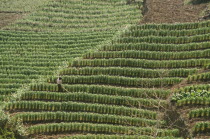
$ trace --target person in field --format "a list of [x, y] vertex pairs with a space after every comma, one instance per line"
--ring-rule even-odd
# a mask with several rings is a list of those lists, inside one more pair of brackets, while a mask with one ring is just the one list
[[57, 82], [58, 88], [58, 92], [62, 92], [63, 91], [62, 87], [61, 83], [62, 85], [62, 78], [60, 77], [58, 77]]

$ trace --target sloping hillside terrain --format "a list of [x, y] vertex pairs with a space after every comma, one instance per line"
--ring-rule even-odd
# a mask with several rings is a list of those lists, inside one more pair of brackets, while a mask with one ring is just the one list
[[132, 135], [127, 138], [135, 138], [139, 135], [145, 135], [149, 138], [163, 137], [167, 136], [172, 137], [181, 137], [181, 131], [173, 125], [169, 125], [163, 116], [167, 116], [167, 111], [170, 107], [167, 100], [171, 92], [170, 88], [180, 83], [188, 76], [199, 72], [202, 67], [210, 62], [209, 39], [210, 39], [209, 30], [210, 22], [179, 24], [172, 25], [168, 24], [156, 25], [138, 25], [131, 26], [125, 31], [120, 34], [109, 43], [101, 47], [99, 50], [87, 53], [80, 59], [70, 62], [68, 67], [60, 70], [59, 74], [63, 79], [63, 91], [59, 92], [56, 83], [57, 76], [53, 76], [47, 79], [47, 83], [40, 83], [31, 84], [30, 88], [26, 92], [22, 94], [19, 101], [7, 103], [4, 109], [10, 113], [14, 121], [21, 119], [27, 128], [26, 130], [29, 134], [29, 137], [42, 138], [44, 133], [46, 138], [53, 135], [65, 136], [73, 134], [76, 139], [82, 135], [86, 136], [99, 137], [98, 134], [103, 134], [103, 136], [115, 135], [114, 137], [120, 138], [124, 135]]
[[108, 1], [100, 0], [102, 1], [90, 0], [86, 1], [80, 0], [62, 0], [60, 1], [50, 1], [44, 5], [37, 11], [14, 23], [9, 26], [3, 28], [0, 32], [0, 50], [1, 54], [0, 67], [0, 75], [1, 79], [0, 90], [0, 100], [8, 100], [8, 96], [15, 94], [18, 88], [22, 87], [25, 83], [29, 83], [33, 79], [37, 79], [44, 75], [53, 75], [58, 67], [65, 65], [65, 61], [68, 61], [90, 50], [95, 48], [103, 42], [111, 38], [120, 28], [124, 28], [128, 24], [136, 24], [142, 14], [135, 4], [128, 5], [120, 0], [112, 1]]
[[[21, 9], [17, 3], [9, 4], [4, 0], [5, 11], [12, 9], [28, 14], [24, 18], [0, 29], [0, 69], [0, 97], [1, 101], [0, 122], [2, 138], [13, 138], [1, 127], [6, 127], [15, 134], [15, 138], [33, 138], [37, 139], [50, 138], [73, 139], [134, 139], [138, 138], [143, 139], [209, 138], [210, 127], [209, 116], [209, 81], [210, 75], [209, 71], [210, 63], [210, 21], [195, 22], [200, 18], [200, 14], [207, 6], [207, 2], [202, 2], [198, 5], [191, 3], [184, 5], [184, 1], [177, 1], [173, 4], [173, 0], [162, 1], [162, 6], [169, 6], [162, 12], [156, 10], [161, 4], [148, 0], [145, 6], [148, 10], [142, 8], [143, 1], [113, 0], [61, 0], [37, 1], [32, 8]], [[144, 9], [145, 15], [141, 23], [162, 23], [160, 24], [137, 24], [142, 16], [140, 11]], [[57, 77], [62, 77], [62, 90], [57, 86]], [[152, 18], [160, 13], [161, 18]], [[168, 24], [176, 22], [189, 22], [193, 23], [182, 23]], [[33, 4], [27, 0], [26, 5]], [[166, 14], [169, 9], [174, 12]], [[178, 15], [182, 11], [183, 15]]]

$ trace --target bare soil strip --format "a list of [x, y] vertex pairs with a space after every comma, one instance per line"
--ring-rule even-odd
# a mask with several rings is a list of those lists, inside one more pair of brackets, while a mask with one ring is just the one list
[[24, 15], [20, 13], [16, 13], [2, 12], [0, 10], [0, 29], [14, 22], [18, 19], [22, 18], [23, 16]]
[[143, 20], [141, 20], [140, 24], [151, 23], [171, 23], [190, 22], [195, 22], [199, 20], [201, 12], [207, 7], [207, 5], [206, 3], [198, 4], [188, 4], [184, 5], [184, 0], [146, 0], [145, 6], [147, 7], [147, 11], [144, 16]]

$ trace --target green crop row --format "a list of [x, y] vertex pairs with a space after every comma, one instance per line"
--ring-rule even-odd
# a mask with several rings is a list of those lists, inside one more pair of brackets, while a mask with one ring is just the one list
[[196, 69], [180, 69], [162, 70], [143, 69], [141, 68], [129, 68], [123, 67], [125, 68], [117, 67], [109, 67], [105, 68], [97, 67], [92, 68], [88, 67], [80, 68], [75, 68], [71, 67], [73, 68], [66, 68], [61, 70], [59, 74], [62, 75], [116, 75], [130, 77], [136, 77], [149, 78], [168, 77], [186, 77], [189, 75], [195, 74], [198, 70]]
[[159, 30], [153, 29], [139, 30], [135, 30], [127, 31], [122, 35], [123, 37], [130, 36], [136, 37], [153, 36], [174, 36], [178, 37], [183, 36], [190, 36], [197, 35], [206, 34], [210, 33], [210, 31], [209, 27], [203, 27], [205, 28], [200, 28], [188, 30]]
[[209, 133], [210, 131], [210, 123], [208, 122], [200, 122], [196, 123], [193, 127], [193, 132], [194, 134], [203, 133]]
[[[17, 70], [13, 70], [9, 69], [6, 68], [2, 69], [4, 67], [0, 67], [1, 73], [2, 74], [7, 74], [18, 75], [16, 74], [29, 76], [34, 75], [53, 75], [53, 71], [52, 71], [47, 68], [45, 70], [39, 69], [40, 70], [30, 69], [31, 68], [24, 69], [24, 67], [20, 66], [22, 67], [18, 67], [21, 68], [19, 71], [17, 67]], [[182, 74], [186, 74], [187, 75], [186, 76], [192, 72], [193, 75], [194, 72], [192, 71], [186, 71], [186, 73], [185, 72]]]
[[121, 66], [122, 67], [132, 67], [147, 68], [151, 68], [155, 69], [160, 68], [169, 68], [167, 69], [176, 68], [188, 68], [197, 67], [201, 67], [205, 65], [210, 62], [210, 60], [208, 59], [199, 59], [181, 60], [167, 60], [163, 61], [153, 60], [146, 60], [140, 59], [142, 60], [134, 59], [101, 59], [87, 60], [81, 59], [83, 60], [76, 60], [70, 63], [69, 62], [69, 66], [76, 67], [87, 67], [85, 66], [94, 67], [111, 67], [109, 66], [117, 67]]
[[156, 119], [157, 117], [157, 113], [152, 111], [139, 109], [134, 108], [130, 108], [121, 106], [114, 106], [98, 104], [79, 103], [73, 102], [51, 102], [31, 101], [18, 101], [20, 102], [15, 102], [11, 103], [11, 102], [6, 104], [4, 109], [10, 111], [18, 110], [27, 111], [71, 111], [87, 112], [91, 112], [105, 114], [110, 114], [126, 116], [137, 117], [152, 119]]
[[202, 35], [193, 36], [185, 37], [159, 37], [155, 36], [141, 37], [124, 37], [118, 38], [118, 39], [113, 41], [112, 43], [137, 43], [141, 42], [154, 43], [169, 44], [173, 43], [174, 44], [182, 44], [196, 42], [209, 41], [210, 39], [210, 34], [206, 34]]
[[205, 82], [210, 80], [210, 72], [205, 72], [207, 73], [196, 74], [198, 75], [192, 75], [187, 78], [187, 80], [189, 83], [195, 81], [200, 81]]
[[[68, 32], [66, 31], [74, 32], [81, 31], [85, 32], [100, 31], [116, 30], [125, 24], [136, 23], [141, 16], [140, 10], [134, 5], [127, 5], [126, 2], [115, 2], [111, 1], [97, 2], [93, 0], [89, 3], [85, 3], [84, 1], [71, 2], [67, 2], [59, 1], [55, 2], [51, 1], [48, 5], [44, 6], [40, 10], [29, 16], [26, 19], [20, 20], [14, 24], [4, 28], [4, 29], [15, 30], [22, 30], [27, 31], [25, 30], [36, 31], [47, 31]], [[56, 14], [58, 16], [53, 16]]]
[[210, 69], [210, 63], [209, 63], [205, 65], [204, 68], [205, 70]]
[[208, 84], [200, 84], [196, 85], [192, 85], [183, 87], [175, 91], [178, 93], [185, 92], [197, 91], [204, 90], [210, 91], [210, 85]]
[[188, 23], [184, 23], [168, 24], [151, 24], [139, 25], [135, 25], [134, 27], [134, 25], [130, 27], [130, 30], [138, 30], [149, 29], [164, 30], [181, 30], [185, 29], [185, 30], [189, 29], [193, 29], [205, 27], [209, 27], [210, 26], [210, 22], [208, 21], [203, 21], [205, 22]]
[[99, 51], [116, 51], [133, 50], [137, 50], [142, 51], [140, 50], [155, 51], [161, 51], [172, 52], [189, 51], [198, 50], [209, 49], [210, 43], [210, 42], [189, 43], [187, 44], [166, 44], [148, 43], [142, 42], [140, 43], [136, 43], [118, 44], [106, 45], [100, 48]]
[[2, 79], [6, 78], [13, 79], [36, 79], [39, 77], [35, 75], [31, 75], [17, 74], [4, 74], [0, 73], [0, 78]]
[[[96, 75], [93, 75], [89, 76], [65, 76], [61, 77], [63, 78], [62, 80], [64, 84], [101, 84], [117, 86], [137, 87], [149, 88], [152, 87], [170, 86], [181, 82], [182, 80], [182, 78], [173, 77], [173, 78], [134, 78], [125, 77], [117, 76], [112, 76]], [[48, 81], [52, 83], [56, 83], [56, 81], [57, 77], [51, 77]]]
[[185, 98], [177, 101], [176, 105], [180, 107], [183, 106], [187, 106], [185, 105], [192, 106], [198, 105], [205, 106], [209, 106], [210, 104], [210, 98], [200, 97], [192, 97], [190, 98]]
[[3, 83], [5, 84], [10, 83], [19, 84], [23, 84], [28, 83], [32, 80], [30, 79], [17, 79], [3, 78], [5, 79], [1, 79], [0, 82], [0, 83], [4, 84]]
[[45, 38], [47, 38], [47, 40], [57, 40], [63, 39], [67, 40], [67, 38], [72, 38], [74, 41], [77, 37], [78, 38], [85, 40], [83, 39], [93, 39], [97, 37], [110, 35], [110, 38], [114, 33], [113, 31], [109, 31], [93, 32], [86, 32], [80, 33], [83, 31], [79, 32], [73, 32], [69, 33], [61, 32], [52, 33], [44, 32], [29, 32], [17, 31], [13, 31], [1, 30], [0, 34], [1, 38], [2, 36], [9, 37], [9, 38], [6, 39], [10, 39], [10, 37], [15, 38], [18, 38], [24, 40], [24, 38], [32, 40], [34, 39], [36, 40], [37, 38], [43, 40]]
[[209, 118], [210, 116], [210, 108], [202, 108], [198, 109], [195, 109], [190, 111], [189, 113], [189, 117], [190, 119], [195, 118]]
[[[113, 34], [113, 32], [112, 31], [108, 32], [102, 32], [105, 34], [98, 33], [92, 34], [92, 33], [79, 36], [78, 37], [76, 33], [75, 36], [71, 36], [71, 34], [60, 34], [54, 35], [43, 34], [39, 33], [40, 36], [35, 35], [30, 33], [26, 34], [21, 33], [21, 32], [16, 34], [10, 33], [8, 30], [7, 32], [1, 33], [0, 34], [0, 40], [4, 41], [5, 44], [5, 41], [8, 41], [8, 43], [15, 41], [23, 42], [27, 42], [31, 41], [37, 42], [46, 41], [42, 44], [49, 42], [47, 43], [54, 42], [61, 42], [64, 44], [70, 43], [74, 43], [76, 41], [82, 42], [86, 42], [91, 40], [91, 42], [99, 42], [100, 40], [104, 40], [104, 38], [108, 38], [112, 36]], [[71, 41], [70, 39], [71, 37]], [[30, 42], [32, 43], [34, 42]], [[18, 36], [19, 35], [21, 36]]]
[[81, 123], [60, 123], [56, 124], [44, 124], [32, 126], [28, 128], [28, 130], [30, 134], [51, 133], [59, 133], [73, 131], [81, 132], [98, 133], [116, 134], [135, 135], [149, 135], [151, 136], [156, 134], [161, 137], [168, 136], [177, 136], [179, 133], [180, 132], [176, 129], [167, 130], [161, 129], [151, 128], [141, 127], [143, 128], [133, 127], [128, 127], [111, 125], [99, 124]]
[[[0, 95], [10, 95], [16, 92], [17, 90], [17, 88], [1, 88], [0, 91]], [[2, 96], [1, 96], [2, 98], [4, 97]]]
[[[103, 94], [110, 95], [123, 96], [127, 96], [139, 98], [153, 98], [157, 99], [157, 98], [161, 99], [165, 99], [169, 96], [170, 92], [170, 90], [157, 89], [153, 89], [131, 88], [125, 88], [108, 86], [98, 85], [61, 85], [65, 88], [64, 93], [67, 89], [68, 92], [86, 92], [92, 94]], [[57, 92], [58, 90], [58, 86], [54, 84], [34, 84], [30, 86], [30, 90], [35, 91], [46, 91]]]
[[142, 51], [131, 50], [123, 51], [117, 51], [111, 52], [107, 51], [91, 52], [88, 53], [83, 56], [84, 59], [100, 59], [105, 58], [103, 59], [116, 58], [129, 58], [140, 59], [157, 60], [179, 60], [188, 59], [205, 58], [209, 58], [210, 56], [210, 49], [206, 49], [206, 50], [195, 51], [187, 52], [160, 52]]
[[136, 135], [109, 135], [99, 134], [95, 135], [91, 134], [86, 134], [88, 135], [79, 135], [67, 136], [59, 138], [60, 139], [184, 139], [182, 138], [168, 136], [166, 137], [156, 137], [141, 135], [142, 136]]
[[198, 98], [196, 97], [210, 98], [210, 93], [206, 90], [196, 90], [198, 91], [191, 90], [190, 92], [186, 92], [174, 93], [173, 98], [172, 96], [172, 101], [176, 101], [175, 102], [179, 100], [185, 99]]
[[150, 120], [141, 118], [135, 118], [123, 116], [110, 115], [106, 114], [86, 113], [80, 113], [82, 112], [77, 113], [57, 112], [32, 112], [30, 113], [26, 112], [28, 113], [23, 113], [17, 114], [11, 118], [16, 120], [21, 119], [25, 123], [41, 123], [60, 122], [85, 122], [98, 123], [111, 124], [133, 126], [143, 127], [150, 126], [154, 126], [158, 124], [163, 125], [166, 123], [163, 121]]
[[167, 107], [166, 101], [162, 100], [147, 99], [139, 98], [126, 97], [118, 96], [100, 95], [96, 94], [80, 93], [60, 93], [50, 92], [52, 93], [46, 92], [27, 92], [29, 93], [24, 93], [21, 97], [22, 100], [38, 100], [57, 101], [61, 102], [68, 101], [76, 101], [90, 103], [108, 104], [117, 105], [121, 105], [131, 107], [142, 108], [140, 107], [146, 108], [150, 108]]

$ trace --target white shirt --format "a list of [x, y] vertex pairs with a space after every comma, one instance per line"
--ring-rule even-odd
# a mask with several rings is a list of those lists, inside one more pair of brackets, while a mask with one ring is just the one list
[[57, 84], [62, 84], [62, 80], [59, 80], [59, 77], [57, 80]]

